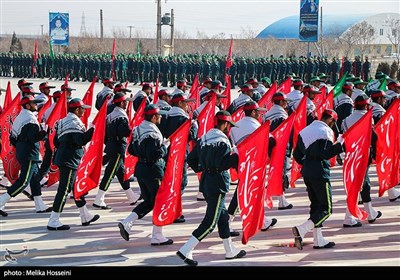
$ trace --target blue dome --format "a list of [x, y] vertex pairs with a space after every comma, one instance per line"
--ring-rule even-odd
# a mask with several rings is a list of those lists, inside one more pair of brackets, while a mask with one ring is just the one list
[[[272, 37], [278, 39], [299, 39], [299, 15], [294, 16], [290, 16], [277, 21], [271, 24], [258, 34], [256, 38], [262, 39], [266, 39]], [[323, 30], [324, 36], [333, 36], [341, 34], [353, 25], [366, 19], [369, 15], [345, 15], [323, 15]]]

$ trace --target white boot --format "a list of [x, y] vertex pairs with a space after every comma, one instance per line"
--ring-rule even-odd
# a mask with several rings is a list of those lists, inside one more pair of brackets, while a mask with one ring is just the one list
[[91, 223], [99, 219], [101, 217], [97, 214], [94, 215], [89, 212], [86, 206], [87, 205], [85, 205], [81, 207], [77, 209], [79, 209], [82, 226], [87, 226]]
[[223, 243], [226, 253], [225, 258], [228, 259], [240, 258], [244, 256], [247, 253], [243, 250], [241, 250], [234, 247], [231, 237], [228, 238], [224, 239], [222, 239]]
[[311, 231], [314, 227], [314, 223], [310, 220], [307, 220], [307, 221], [300, 225], [292, 228], [292, 232], [295, 238], [295, 242], [294, 243], [296, 247], [300, 250], [304, 249], [303, 248], [303, 242], [302, 242], [306, 234]]
[[192, 255], [194, 248], [198, 245], [200, 241], [195, 237], [192, 235], [188, 241], [179, 249], [179, 252], [187, 258], [192, 259]]
[[293, 205], [289, 203], [288, 202], [285, 197], [283, 193], [282, 195], [278, 197], [279, 202], [278, 209], [279, 210], [289, 209], [293, 208]]
[[273, 218], [272, 219], [268, 218], [265, 214], [264, 218], [263, 229], [262, 227], [261, 231], [267, 231], [270, 227], [274, 226], [277, 222], [277, 219]]
[[64, 225], [60, 222], [59, 218], [61, 213], [57, 213], [53, 211], [52, 211], [48, 222], [47, 229], [50, 230], [68, 230], [70, 227], [68, 225]]
[[103, 190], [101, 190], [99, 189], [94, 202], [93, 201], [93, 206], [95, 206], [97, 208], [107, 207], [107, 204], [106, 206], [104, 199], [105, 201], [105, 196], [106, 192]]
[[131, 205], [132, 205], [136, 204], [140, 196], [140, 195], [135, 193], [130, 187], [128, 190], [124, 190], [130, 204]]
[[129, 236], [131, 232], [131, 228], [136, 220], [138, 219], [138, 216], [136, 212], [131, 212], [131, 214], [126, 218], [119, 223], [118, 224], [120, 231], [121, 236], [127, 241], [129, 241]]
[[0, 210], [4, 210], [6, 204], [11, 198], [11, 196], [6, 192], [0, 196]]
[[163, 235], [162, 231], [163, 227], [158, 227], [160, 226], [153, 225], [152, 236], [151, 241], [151, 245], [155, 246], [158, 245], [168, 245], [173, 244], [173, 240], [172, 239], [168, 239]]
[[11, 185], [11, 184], [7, 178], [8, 177], [3, 176], [0, 181], [0, 186], [4, 187], [5, 188], [10, 187]]
[[400, 198], [400, 193], [395, 187], [391, 187], [393, 188], [387, 190], [387, 192], [389, 199], [391, 202], [395, 201]]
[[23, 190], [26, 192], [30, 195], [32, 195], [32, 193], [31, 188], [29, 183], [26, 188]]
[[52, 207], [47, 206], [43, 201], [41, 196], [34, 196], [34, 201], [35, 205], [36, 213], [43, 213], [52, 211]]
[[375, 222], [376, 219], [380, 217], [381, 217], [382, 213], [380, 211], [376, 211], [372, 206], [372, 202], [367, 202], [369, 203], [364, 203], [364, 209], [368, 214], [368, 222], [371, 223]]
[[322, 228], [320, 227], [318, 228], [314, 228], [313, 233], [314, 245], [313, 249], [331, 248], [335, 246], [335, 244], [334, 242], [330, 242], [325, 239], [322, 234]]
[[361, 222], [357, 221], [351, 214], [347, 207], [346, 206], [346, 211], [344, 220], [343, 225], [343, 227], [358, 227], [362, 226]]

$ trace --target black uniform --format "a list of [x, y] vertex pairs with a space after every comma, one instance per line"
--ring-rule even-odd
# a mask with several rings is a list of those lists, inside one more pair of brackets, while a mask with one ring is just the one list
[[[87, 130], [81, 120], [73, 113], [68, 113], [66, 117], [57, 122], [56, 129], [56, 135], [54, 139], [55, 150], [54, 163], [59, 167], [60, 173], [60, 179], [58, 188], [53, 205], [53, 211], [57, 213], [61, 213], [65, 204], [68, 193], [72, 190], [75, 182], [77, 170], [83, 156], [84, 152], [83, 146], [89, 142], [93, 136], [94, 128]], [[84, 196], [79, 199], [74, 201], [78, 208], [83, 207], [86, 203]]]
[[109, 160], [102, 179], [100, 183], [100, 190], [106, 191], [115, 175], [117, 176], [119, 182], [124, 190], [128, 190], [130, 188], [129, 181], [124, 181], [125, 166], [124, 165], [126, 145], [127, 147], [126, 139], [131, 133], [126, 112], [121, 107], [115, 107], [113, 111], [106, 117], [106, 131], [105, 152]]
[[316, 227], [322, 227], [322, 223], [332, 214], [332, 199], [330, 179], [330, 164], [329, 159], [337, 155], [342, 152], [342, 147], [340, 143], [333, 144], [333, 131], [327, 124], [321, 121], [315, 121], [300, 132], [296, 147], [293, 154], [295, 161], [302, 165], [301, 173], [304, 179], [310, 201], [310, 218]]
[[193, 231], [192, 235], [200, 241], [213, 231], [218, 223], [218, 231], [221, 239], [225, 239], [230, 237], [229, 220], [228, 212], [225, 206], [225, 198], [226, 194], [229, 190], [230, 181], [229, 168], [237, 168], [238, 162], [238, 158], [237, 154], [231, 154], [231, 146], [229, 140], [225, 134], [218, 129], [214, 128], [201, 138], [195, 149], [190, 153], [187, 160], [190, 167], [196, 172], [202, 171], [202, 175], [200, 181], [200, 191], [203, 193], [207, 203], [207, 208], [203, 220], [197, 229]]

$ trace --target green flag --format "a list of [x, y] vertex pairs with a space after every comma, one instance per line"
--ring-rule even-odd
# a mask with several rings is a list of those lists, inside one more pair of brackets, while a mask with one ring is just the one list
[[387, 88], [387, 82], [386, 78], [384, 78], [379, 87], [379, 90], [385, 91], [385, 93], [388, 89]]
[[347, 75], [347, 71], [337, 83], [332, 90], [333, 90], [334, 96], [334, 98], [338, 96], [341, 92], [342, 94], [342, 87], [344, 84], [346, 80]]
[[50, 39], [49, 42], [49, 54], [52, 60], [54, 60], [54, 58], [55, 58], [53, 49], [52, 44]]

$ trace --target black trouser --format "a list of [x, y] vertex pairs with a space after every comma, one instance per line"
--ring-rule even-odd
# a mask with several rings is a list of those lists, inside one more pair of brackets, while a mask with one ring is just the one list
[[193, 231], [192, 235], [200, 241], [206, 237], [210, 233], [214, 230], [215, 226], [218, 225], [218, 229], [219, 235], [221, 239], [225, 239], [230, 237], [229, 221], [229, 217], [227, 209], [225, 207], [225, 193], [213, 194], [209, 195], [205, 193], [204, 194], [207, 204], [206, 212], [204, 217], [197, 229]]
[[[138, 216], [139, 220], [145, 216], [151, 211], [153, 210], [157, 193], [160, 186], [161, 181], [154, 178], [143, 177], [143, 178], [139, 177], [136, 175], [139, 185], [140, 188], [143, 201], [132, 210], [132, 212], [135, 212]], [[148, 174], [149, 177], [152, 174]]]
[[303, 178], [306, 185], [307, 189], [308, 196], [311, 203], [310, 206], [310, 218], [313, 222], [316, 227], [322, 227], [322, 223], [332, 214], [332, 202], [331, 185], [329, 179], [315, 179]]
[[[73, 192], [73, 187], [75, 183], [77, 170], [69, 168], [70, 167], [59, 167], [60, 173], [60, 177], [59, 184], [55, 198], [53, 204], [53, 211], [58, 213], [62, 213], [68, 195], [71, 191], [72, 190]], [[82, 207], [87, 204], [83, 195], [79, 200], [75, 200], [75, 203], [78, 208]]]
[[109, 187], [111, 182], [115, 175], [117, 176], [119, 182], [124, 190], [128, 190], [130, 188], [130, 184], [129, 181], [124, 181], [124, 175], [125, 171], [124, 162], [124, 157], [119, 154], [107, 154], [109, 159], [108, 164], [105, 170], [104, 175], [100, 183], [100, 190], [107, 191]]
[[39, 174], [38, 162], [30, 160], [25, 162], [19, 162], [21, 166], [19, 178], [7, 189], [8, 194], [12, 197], [16, 196], [20, 193], [30, 184], [31, 189], [32, 193], [32, 196], [41, 196], [41, 189], [40, 182], [41, 178]]
[[50, 144], [48, 139], [47, 137], [45, 144], [45, 154], [44, 154], [42, 163], [39, 170], [39, 173], [42, 178], [49, 172], [52, 158], [53, 157], [53, 153], [50, 147]]
[[360, 193], [363, 203], [366, 203], [371, 202], [370, 190], [371, 188], [370, 179], [368, 174], [369, 166], [370, 165], [368, 165], [362, 188], [360, 192]]

